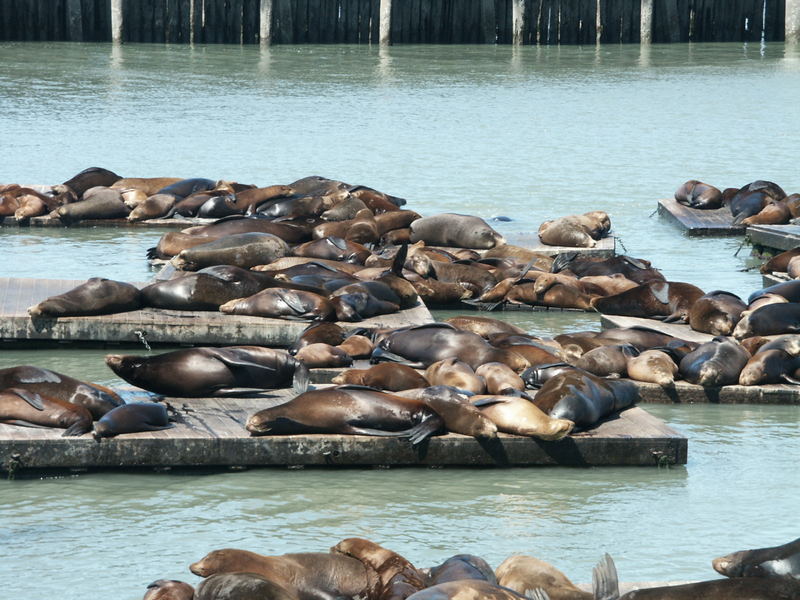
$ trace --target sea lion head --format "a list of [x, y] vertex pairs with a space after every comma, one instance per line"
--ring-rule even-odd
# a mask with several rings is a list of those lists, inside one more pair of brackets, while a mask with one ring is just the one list
[[160, 579], [151, 583], [147, 587], [147, 591], [142, 600], [192, 600], [194, 596], [194, 590], [190, 584], [181, 581]]

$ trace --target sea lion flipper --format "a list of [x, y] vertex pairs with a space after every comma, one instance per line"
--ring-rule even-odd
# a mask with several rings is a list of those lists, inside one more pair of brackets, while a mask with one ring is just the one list
[[37, 410], [42, 411], [45, 409], [42, 397], [38, 393], [19, 388], [10, 388], [4, 391], [11, 393], [19, 397], [25, 401], [31, 406]]
[[532, 600], [550, 600], [550, 596], [544, 589], [540, 588], [525, 590], [523, 595]]
[[657, 300], [663, 304], [669, 304], [669, 283], [665, 282], [652, 282], [649, 286], [651, 291], [653, 295]]
[[402, 244], [395, 255], [392, 263], [391, 272], [400, 277], [405, 279], [402, 273], [408, 254], [408, 244]]
[[592, 583], [594, 600], [618, 600], [620, 596], [618, 577], [614, 562], [610, 555], [606, 553], [596, 566], [593, 568]]
[[419, 424], [405, 432], [412, 445], [417, 445], [443, 428], [444, 422], [442, 418], [437, 415], [429, 417], [421, 422]]
[[70, 426], [62, 433], [62, 437], [72, 437], [79, 436], [92, 431], [92, 425], [91, 421], [78, 421]]
[[304, 363], [300, 363], [295, 370], [293, 378], [293, 392], [298, 395], [308, 391], [310, 384], [310, 374], [308, 369]]
[[508, 402], [510, 399], [509, 397], [508, 399], [496, 396], [491, 396], [493, 397], [482, 398], [471, 403], [476, 407], [490, 406], [495, 404]]
[[781, 375], [782, 380], [791, 385], [800, 385], [800, 380], [797, 379], [792, 377], [785, 373]]
[[347, 244], [345, 240], [339, 237], [333, 236], [329, 236], [327, 239], [330, 244], [343, 251], [347, 249]]
[[291, 309], [299, 314], [305, 314], [307, 311], [306, 307], [300, 300], [296, 292], [285, 290], [287, 291], [282, 290], [277, 292], [283, 302]]

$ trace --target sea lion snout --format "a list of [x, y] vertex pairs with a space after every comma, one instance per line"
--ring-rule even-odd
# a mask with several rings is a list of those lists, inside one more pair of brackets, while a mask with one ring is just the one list
[[197, 562], [190, 565], [189, 568], [192, 573], [198, 576], [203, 577], [207, 577], [209, 573], [202, 563], [203, 563], [203, 560]]

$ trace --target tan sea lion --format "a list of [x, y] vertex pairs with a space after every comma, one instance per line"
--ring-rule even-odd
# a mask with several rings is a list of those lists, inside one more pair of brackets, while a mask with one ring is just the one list
[[352, 557], [362, 562], [366, 568], [377, 576], [377, 580], [369, 594], [370, 600], [403, 600], [425, 587], [425, 578], [412, 563], [400, 555], [377, 544], [368, 540], [360, 538], [348, 538], [341, 541], [330, 549], [332, 554]]
[[232, 299], [219, 307], [220, 312], [228, 314], [256, 316], [271, 318], [295, 318], [325, 321], [334, 319], [335, 305], [322, 295], [306, 291], [281, 288], [268, 288], [245, 298]]
[[156, 177], [152, 178], [120, 178], [109, 186], [113, 188], [121, 190], [132, 189], [138, 190], [149, 196], [156, 194], [158, 191], [182, 180], [182, 178], [168, 177]]
[[369, 338], [361, 335], [350, 335], [343, 341], [337, 347], [343, 350], [353, 358], [356, 359], [369, 357], [374, 349], [374, 345]]
[[448, 323], [461, 330], [473, 332], [487, 339], [491, 334], [501, 333], [506, 333], [525, 334], [524, 330], [517, 326], [507, 322], [487, 317], [483, 317], [468, 315], [462, 315], [445, 319], [444, 322]]
[[502, 363], [496, 362], [488, 362], [478, 367], [475, 371], [475, 375], [484, 380], [487, 393], [494, 395], [506, 394], [515, 391], [524, 391], [526, 386], [520, 376], [508, 366]]
[[498, 584], [509, 588], [521, 594], [525, 594], [529, 590], [540, 588], [545, 591], [552, 600], [592, 600], [592, 593], [583, 591], [572, 583], [566, 575], [556, 568], [548, 563], [531, 556], [516, 555], [508, 558], [500, 564], [496, 570]]
[[483, 219], [473, 216], [450, 213], [444, 213], [414, 220], [410, 225], [412, 231], [411, 242], [423, 241], [428, 245], [438, 245], [450, 247], [481, 249], [489, 249], [505, 242], [505, 238], [489, 226]]
[[[133, 208], [126, 219], [131, 222], [137, 222], [145, 220], [165, 217], [175, 205], [175, 196], [168, 194], [157, 194], [148, 197]], [[127, 201], [126, 205], [130, 206]]]
[[500, 395], [484, 396], [480, 395], [470, 398], [471, 403], [475, 406], [496, 425], [498, 431], [509, 434], [540, 438], [546, 440], [553, 441], [561, 439], [570, 433], [574, 426], [573, 422], [566, 419], [552, 418], [530, 401], [520, 396]]
[[405, 365], [390, 363], [380, 363], [367, 369], [350, 369], [333, 378], [331, 382], [337, 385], [356, 384], [388, 391], [399, 391], [416, 388], [428, 387], [430, 384], [425, 377], [416, 370]]
[[352, 366], [353, 358], [343, 350], [325, 343], [315, 343], [302, 347], [294, 356], [309, 368], [339, 368]]
[[474, 394], [481, 394], [485, 392], [485, 384], [482, 378], [477, 376], [472, 368], [465, 363], [454, 358], [450, 358], [435, 362], [428, 367], [425, 372], [425, 378], [431, 386], [444, 385], [453, 387], [470, 392]]
[[741, 224], [747, 226], [761, 224], [784, 224], [788, 223], [791, 217], [791, 213], [788, 204], [784, 201], [770, 201], [756, 214], [741, 220]]
[[543, 244], [555, 246], [580, 247], [595, 247], [597, 241], [610, 230], [610, 221], [607, 214], [602, 211], [593, 211], [582, 215], [571, 215], [542, 223], [539, 228], [538, 235]]
[[629, 356], [626, 365], [627, 376], [631, 379], [638, 381], [655, 383], [663, 387], [668, 387], [674, 385], [674, 380], [678, 372], [678, 366], [668, 354], [659, 350], [650, 349], [642, 352], [636, 356]]
[[194, 271], [216, 265], [232, 265], [244, 268], [248, 268], [258, 265], [270, 263], [277, 259], [287, 256], [290, 250], [286, 242], [274, 234], [255, 232], [229, 235], [219, 239], [181, 251], [172, 261], [177, 269], [182, 270]]
[[143, 600], [194, 600], [194, 588], [190, 585], [181, 581], [160, 579], [148, 585]]
[[293, 355], [304, 346], [316, 343], [325, 343], [333, 346], [337, 346], [344, 342], [346, 337], [345, 331], [338, 325], [334, 323], [323, 322], [309, 324], [287, 350]]

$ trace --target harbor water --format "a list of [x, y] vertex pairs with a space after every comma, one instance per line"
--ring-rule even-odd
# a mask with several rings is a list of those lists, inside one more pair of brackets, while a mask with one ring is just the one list
[[[724, 189], [762, 178], [777, 182], [789, 193], [800, 191], [795, 151], [800, 141], [800, 51], [782, 44], [565, 47], [407, 46], [288, 46], [274, 47], [0, 43], [0, 126], [5, 148], [0, 166], [0, 183], [58, 184], [88, 166], [102, 166], [125, 176], [205, 177], [268, 185], [316, 174], [370, 186], [408, 199], [408, 207], [426, 215], [448, 212], [510, 217], [508, 222], [490, 221], [501, 233], [534, 233], [542, 220], [601, 208], [610, 213], [619, 252], [650, 260], [669, 279], [746, 295], [762, 286], [748, 247], [740, 238], [690, 238], [654, 213], [657, 201], [693, 177]], [[692, 580], [715, 577], [709, 560], [734, 550], [781, 544], [797, 537], [797, 500], [800, 490], [800, 406], [646, 406], [690, 439], [686, 467], [638, 468], [251, 470], [241, 472], [87, 473], [0, 481], [0, 597], [137, 599], [155, 578], [175, 578], [197, 583], [187, 566], [214, 548], [239, 547], [267, 554], [325, 550], [346, 536], [365, 536], [403, 554], [419, 566], [429, 566], [461, 551], [479, 554], [495, 566], [512, 553], [531, 554], [555, 564], [576, 582], [590, 582], [592, 565], [607, 551], [614, 556], [623, 581]], [[2, 276], [77, 279], [99, 276], [142, 282], [153, 276], [144, 255], [165, 229], [66, 229], [1, 227]], [[101, 359], [108, 349], [0, 349], [0, 367], [31, 363], [99, 382], [118, 383]], [[596, 314], [507, 313], [502, 316], [541, 336], [599, 327]]]

